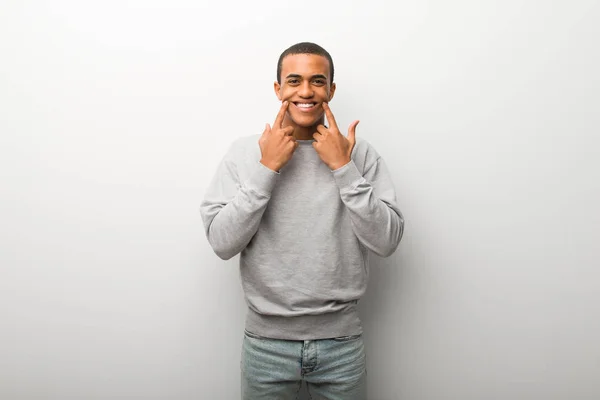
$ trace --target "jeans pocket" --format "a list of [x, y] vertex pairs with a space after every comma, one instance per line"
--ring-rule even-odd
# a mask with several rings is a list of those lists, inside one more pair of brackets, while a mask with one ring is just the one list
[[339, 342], [347, 342], [359, 339], [363, 336], [360, 334], [357, 335], [354, 335], [344, 336], [333, 338], [334, 341]]

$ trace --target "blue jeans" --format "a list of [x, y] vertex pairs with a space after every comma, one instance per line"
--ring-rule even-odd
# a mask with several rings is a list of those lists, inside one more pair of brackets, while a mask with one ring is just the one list
[[241, 365], [241, 391], [243, 400], [288, 400], [297, 399], [303, 381], [306, 381], [310, 399], [329, 400], [366, 400], [366, 358], [362, 335], [317, 340], [293, 341], [263, 338], [245, 330], [243, 341]]

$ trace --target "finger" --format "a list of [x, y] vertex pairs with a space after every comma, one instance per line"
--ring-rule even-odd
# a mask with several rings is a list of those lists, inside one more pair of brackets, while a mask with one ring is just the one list
[[282, 127], [283, 120], [285, 116], [289, 103], [288, 101], [284, 101], [280, 109], [275, 121], [273, 125], [276, 129]]
[[320, 133], [316, 132], [312, 135], [313, 137], [317, 142], [322, 139], [322, 135]]
[[339, 130], [334, 116], [328, 104], [329, 103], [323, 103], [323, 107], [325, 111], [326, 116], [330, 126], [331, 127]]
[[265, 126], [265, 128], [263, 132], [263, 135], [269, 133], [271, 130], [271, 128], [269, 124], [267, 123]]
[[352, 142], [353, 143], [356, 141], [355, 136], [356, 132], [356, 128], [358, 124], [361, 121], [357, 120], [350, 125], [350, 126], [348, 130], [348, 140]]
[[284, 128], [283, 127], [282, 131], [285, 135], [289, 136], [293, 136], [294, 128], [293, 126], [288, 126]]
[[323, 125], [321, 124], [317, 126], [317, 132], [322, 135], [328, 134], [329, 132], [327, 128]]
[[288, 149], [289, 147], [289, 151], [294, 152], [298, 145], [298, 143], [297, 142], [293, 140], [289, 140], [287, 144], [286, 145]]

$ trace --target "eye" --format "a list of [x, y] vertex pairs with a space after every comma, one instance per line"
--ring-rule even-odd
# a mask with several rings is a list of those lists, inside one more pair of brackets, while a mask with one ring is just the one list
[[289, 79], [288, 82], [288, 84], [293, 85], [295, 85], [299, 83], [299, 80], [297, 79]]
[[316, 79], [312, 82], [315, 84], [321, 86], [326, 84], [326, 81], [323, 79]]

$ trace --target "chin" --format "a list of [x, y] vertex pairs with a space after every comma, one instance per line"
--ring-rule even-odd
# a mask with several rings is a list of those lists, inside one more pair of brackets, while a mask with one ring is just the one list
[[316, 121], [307, 122], [305, 121], [294, 121], [295, 123], [298, 127], [307, 128], [313, 127], [313, 126], [317, 125], [318, 122]]
[[292, 120], [296, 125], [300, 127], [307, 128], [314, 126], [320, 123], [321, 117], [321, 116], [317, 118], [310, 118], [307, 116], [301, 116], [300, 118], [293, 116], [292, 115]]

